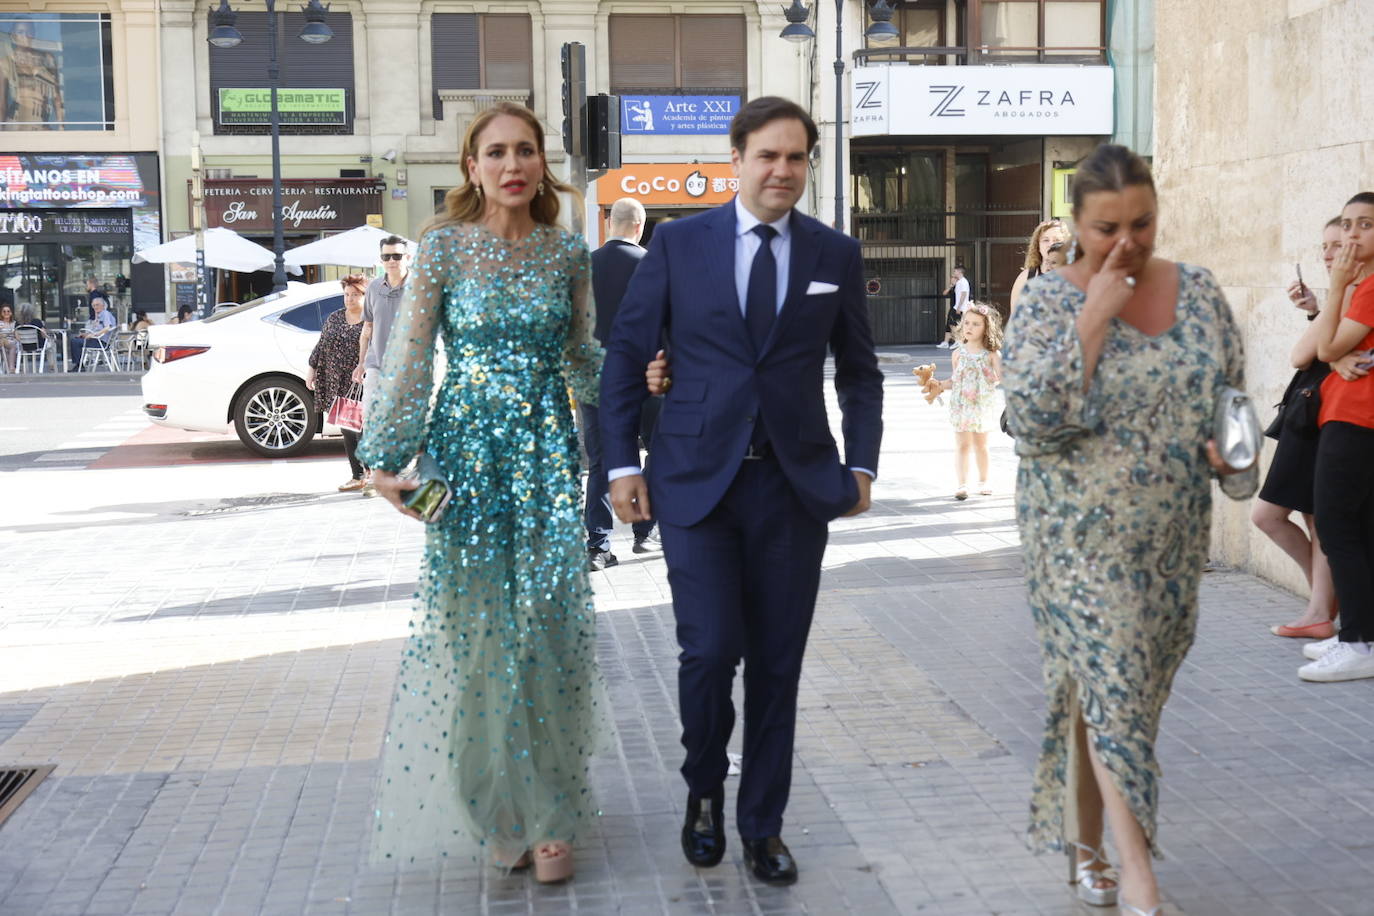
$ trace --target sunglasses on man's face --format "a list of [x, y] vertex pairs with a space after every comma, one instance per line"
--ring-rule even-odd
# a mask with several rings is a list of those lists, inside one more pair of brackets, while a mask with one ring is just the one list
[[404, 259], [405, 255], [404, 253], [384, 253], [380, 255], [380, 259], [384, 262], [390, 260], [400, 261]]

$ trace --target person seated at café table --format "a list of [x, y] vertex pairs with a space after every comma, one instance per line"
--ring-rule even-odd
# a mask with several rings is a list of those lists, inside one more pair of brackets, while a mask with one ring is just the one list
[[108, 308], [108, 303], [105, 299], [97, 297], [92, 300], [94, 314], [82, 332], [69, 341], [69, 352], [70, 362], [76, 366], [76, 371], [81, 371], [81, 361], [85, 349], [93, 347], [107, 348], [115, 336], [116, 321]]

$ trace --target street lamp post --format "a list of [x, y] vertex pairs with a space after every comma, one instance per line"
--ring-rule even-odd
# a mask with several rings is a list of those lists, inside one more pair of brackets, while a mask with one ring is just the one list
[[[834, 229], [844, 232], [844, 181], [843, 128], [844, 106], [843, 78], [845, 71], [843, 52], [843, 0], [835, 0], [835, 12], [836, 54], [833, 66], [835, 77], [835, 205]], [[899, 31], [890, 23], [895, 9], [889, 0], [869, 0], [871, 14], [874, 21], [865, 31], [865, 36], [877, 44], [891, 43], [899, 37]], [[816, 38], [815, 32], [806, 24], [811, 10], [799, 0], [792, 0], [792, 5], [783, 9], [788, 24], [780, 34], [781, 38], [799, 43]]]
[[[273, 291], [278, 292], [286, 289], [287, 283], [284, 259], [284, 236], [280, 150], [280, 116], [278, 102], [280, 75], [277, 47], [277, 18], [274, 0], [266, 0], [268, 19], [270, 110], [269, 118], [271, 142], [273, 243], [274, 258]], [[242, 36], [235, 26], [237, 14], [229, 5], [227, 0], [220, 0], [220, 6], [211, 14], [212, 29], [207, 41], [218, 48], [232, 48], [242, 43]], [[324, 44], [332, 38], [332, 31], [326, 22], [329, 6], [317, 0], [310, 0], [302, 9], [307, 23], [298, 37], [310, 44]]]

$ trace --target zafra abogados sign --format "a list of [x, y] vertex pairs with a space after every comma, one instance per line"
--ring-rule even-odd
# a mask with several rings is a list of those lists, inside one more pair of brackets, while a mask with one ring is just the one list
[[[298, 125], [342, 125], [347, 123], [346, 89], [277, 89], [278, 123]], [[218, 121], [225, 125], [265, 125], [270, 123], [271, 99], [270, 89], [256, 88], [220, 88], [219, 93]]]

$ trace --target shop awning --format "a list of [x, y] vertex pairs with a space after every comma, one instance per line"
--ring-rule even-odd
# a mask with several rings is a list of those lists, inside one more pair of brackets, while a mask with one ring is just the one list
[[[356, 228], [290, 249], [285, 254], [285, 262], [289, 265], [325, 265], [371, 267], [379, 262], [381, 240], [395, 234], [381, 228], [364, 225]], [[414, 243], [406, 239], [408, 249], [413, 250]]]
[[[274, 255], [270, 249], [244, 238], [232, 230], [220, 226], [204, 231], [205, 264], [209, 267], [241, 272], [249, 272], [274, 269]], [[194, 234], [170, 242], [136, 251], [133, 257], [134, 262], [168, 263], [175, 262], [194, 264], [196, 260], [196, 240]], [[286, 263], [288, 273], [299, 275], [302, 271], [291, 263], [288, 251]]]

